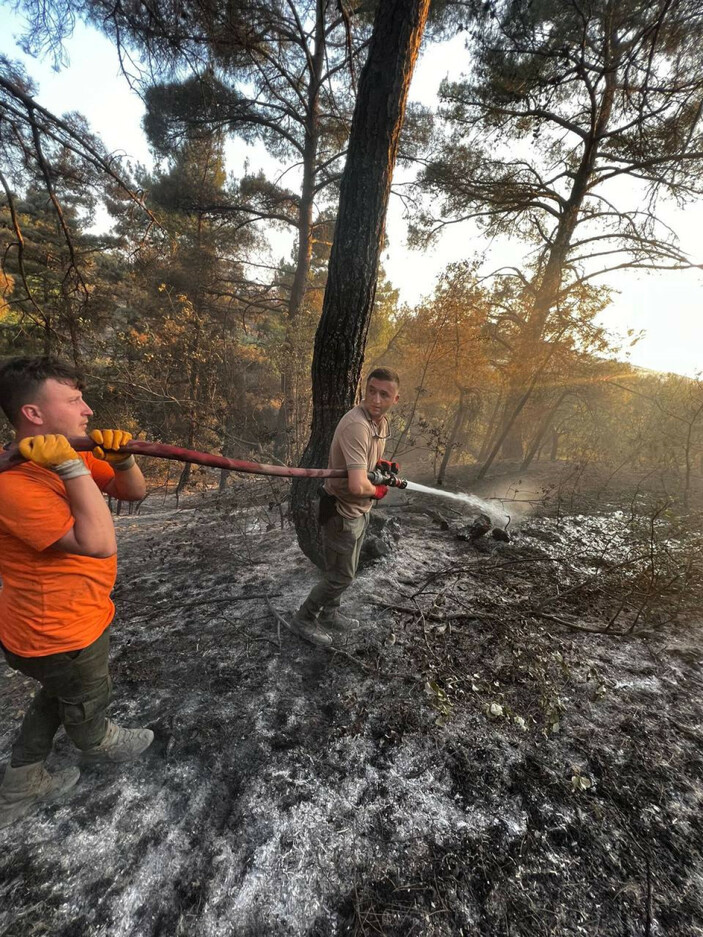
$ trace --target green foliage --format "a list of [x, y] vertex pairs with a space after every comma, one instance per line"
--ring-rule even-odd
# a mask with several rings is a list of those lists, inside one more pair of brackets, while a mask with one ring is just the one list
[[[449, 137], [420, 180], [432, 197], [443, 199], [440, 217], [472, 217], [491, 234], [508, 233], [539, 245], [546, 259], [571, 212], [578, 213], [574, 223], [589, 231], [572, 242], [574, 220], [565, 245], [583, 268], [604, 249], [620, 255], [617, 262], [655, 264], [666, 257], [684, 264], [669, 231], [658, 225], [654, 211], [629, 209], [618, 196], [612, 180], [638, 179], [653, 198], [665, 193], [685, 200], [702, 192], [700, 129], [697, 116], [701, 90], [703, 14], [693, 0], [679, 0], [664, 7], [643, 5], [633, 0], [616, 4], [601, 0], [584, 7], [570, 0], [545, 0], [527, 5], [507, 2], [467, 4], [471, 16], [469, 76], [458, 82], [445, 81], [440, 91]], [[420, 217], [416, 237], [437, 218], [436, 209]]]

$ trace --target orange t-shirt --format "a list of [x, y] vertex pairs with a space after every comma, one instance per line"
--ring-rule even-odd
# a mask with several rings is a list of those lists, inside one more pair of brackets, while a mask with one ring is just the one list
[[[0, 577], [2, 584], [0, 595], [0, 641], [10, 651], [22, 657], [38, 657], [80, 649], [97, 640], [114, 617], [114, 606], [110, 598], [116, 575], [117, 557], [97, 558], [46, 549], [71, 530], [74, 522], [64, 484], [56, 473], [29, 462], [0, 474]], [[97, 459], [90, 453], [80, 453], [99, 488], [104, 491], [115, 472], [106, 462]]]

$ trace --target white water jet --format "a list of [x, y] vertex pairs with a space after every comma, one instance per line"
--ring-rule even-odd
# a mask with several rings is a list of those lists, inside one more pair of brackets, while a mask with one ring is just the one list
[[434, 488], [410, 481], [407, 481], [406, 489], [418, 492], [442, 497], [462, 502], [486, 514], [491, 520], [495, 526], [505, 527], [510, 520], [509, 516], [502, 511], [497, 511], [495, 506], [474, 495], [452, 492]]

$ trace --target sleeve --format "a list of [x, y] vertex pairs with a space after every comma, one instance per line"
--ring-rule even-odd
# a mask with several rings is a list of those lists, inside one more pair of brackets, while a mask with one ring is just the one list
[[105, 460], [97, 459], [91, 452], [81, 453], [84, 460], [91, 473], [93, 479], [100, 490], [104, 492], [109, 484], [115, 477], [114, 469]]
[[344, 432], [340, 435], [339, 444], [347, 469], [367, 469], [369, 442], [369, 434], [367, 428], [359, 422], [355, 422], [345, 427]]
[[0, 486], [0, 523], [8, 533], [37, 551], [43, 551], [64, 536], [75, 524], [67, 499], [41, 480], [36, 478], [27, 478], [11, 472], [5, 473]]

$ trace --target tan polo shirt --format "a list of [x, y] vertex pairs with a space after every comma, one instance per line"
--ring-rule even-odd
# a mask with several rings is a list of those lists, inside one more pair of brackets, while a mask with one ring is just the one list
[[[384, 415], [378, 427], [368, 415], [362, 405], [358, 405], [344, 415], [336, 427], [329, 455], [328, 468], [363, 469], [371, 472], [385, 451], [385, 439], [389, 434], [389, 423]], [[325, 481], [325, 490], [337, 498], [337, 510], [344, 517], [353, 518], [361, 516], [370, 511], [373, 501], [368, 497], [357, 497], [350, 494], [346, 478], [332, 478]]]

